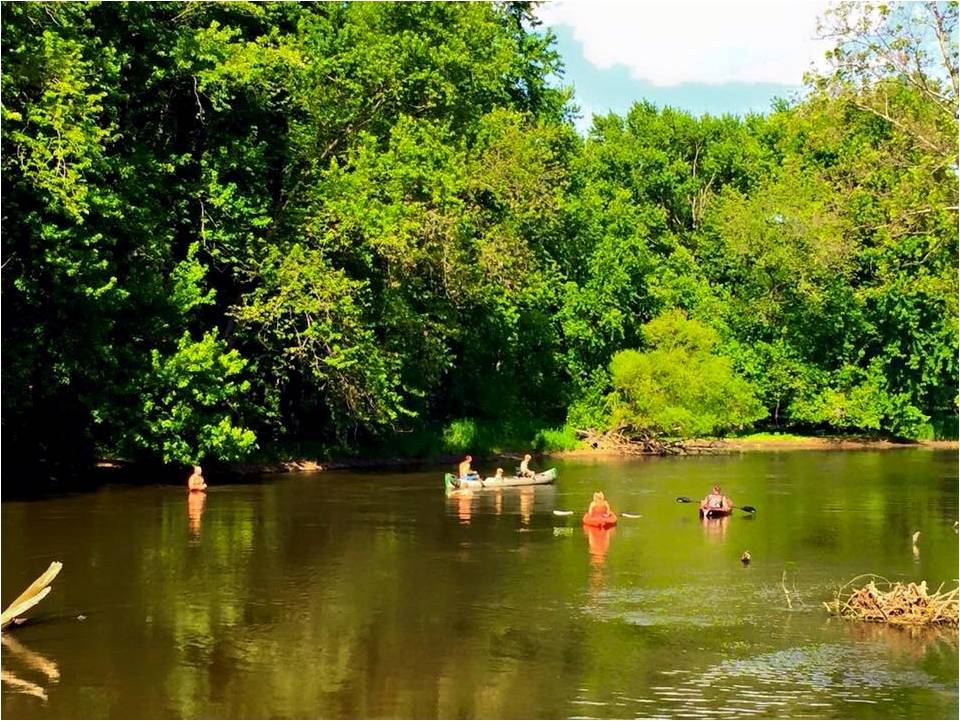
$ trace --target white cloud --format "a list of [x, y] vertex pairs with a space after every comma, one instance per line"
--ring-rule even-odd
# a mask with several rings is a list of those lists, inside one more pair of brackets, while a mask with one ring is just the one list
[[804, 73], [812, 63], [821, 59], [827, 46], [816, 38], [816, 20], [826, 7], [825, 2], [720, 2], [696, 4], [664, 1], [660, 3], [555, 0], [541, 5], [536, 14], [549, 26], [568, 25], [575, 39], [582, 44], [586, 59], [601, 70], [620, 65], [626, 66], [634, 77], [663, 87], [688, 82], [713, 83], [730, 82], [800, 84]]

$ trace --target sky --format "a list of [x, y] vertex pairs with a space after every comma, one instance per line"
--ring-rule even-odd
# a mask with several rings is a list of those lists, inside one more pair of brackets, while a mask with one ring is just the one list
[[792, 97], [800, 91], [804, 72], [823, 58], [827, 45], [816, 38], [817, 18], [827, 6], [825, 2], [723, 2], [701, 3], [593, 0], [589, 1], [554, 0], [539, 7], [536, 15], [557, 34], [558, 48], [565, 65], [564, 83], [573, 85], [583, 116], [576, 125], [583, 132], [589, 127], [592, 113], [625, 112], [635, 100], [644, 99], [701, 114], [768, 112], [775, 97]]

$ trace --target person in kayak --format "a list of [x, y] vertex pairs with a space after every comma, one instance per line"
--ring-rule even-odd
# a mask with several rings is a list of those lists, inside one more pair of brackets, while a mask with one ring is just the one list
[[194, 465], [192, 474], [189, 478], [187, 483], [189, 491], [203, 491], [208, 487], [202, 475], [202, 470], [200, 465]]
[[530, 454], [526, 454], [521, 462], [518, 473], [519, 476], [524, 477], [532, 477], [536, 474], [533, 470], [529, 469], [529, 463], [532, 458]]
[[730, 512], [732, 509], [732, 500], [723, 494], [719, 485], [715, 484], [712, 488], [712, 492], [705, 497], [700, 504], [700, 510], [705, 514], [710, 511], [715, 511]]
[[598, 491], [593, 494], [593, 499], [588, 508], [587, 515], [592, 516], [604, 517], [612, 514], [612, 510], [603, 493]]

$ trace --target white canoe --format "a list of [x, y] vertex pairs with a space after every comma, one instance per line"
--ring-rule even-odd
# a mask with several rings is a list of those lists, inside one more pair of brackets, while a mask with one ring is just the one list
[[460, 490], [478, 490], [488, 488], [550, 484], [557, 478], [557, 471], [554, 467], [545, 471], [538, 473], [531, 477], [519, 477], [515, 476], [499, 478], [491, 477], [482, 480], [476, 479], [458, 479], [452, 474], [445, 474], [444, 481], [445, 489], [449, 492]]

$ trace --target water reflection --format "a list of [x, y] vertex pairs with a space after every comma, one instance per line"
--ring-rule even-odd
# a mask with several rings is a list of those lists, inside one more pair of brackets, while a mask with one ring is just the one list
[[[3, 717], [354, 718], [514, 718], [735, 716], [956, 717], [957, 659], [946, 640], [885, 635], [877, 626], [860, 629], [879, 636], [860, 639], [852, 627], [828, 623], [818, 601], [831, 598], [837, 585], [865, 570], [937, 584], [956, 576], [957, 485], [935, 481], [956, 471], [955, 459], [920, 451], [885, 455], [882, 468], [862, 454], [751, 455], [622, 463], [564, 461], [556, 487], [488, 489], [446, 499], [438, 484], [441, 470], [265, 477], [261, 483], [222, 486], [209, 492], [212, 516], [194, 525], [179, 489], [147, 486], [2, 505], [6, 597], [15, 597], [38, 558], [60, 558], [77, 571], [43, 606], [49, 622], [19, 629], [15, 635], [57, 661], [62, 677], [57, 684], [4, 649]], [[763, 510], [752, 523], [740, 516], [699, 525], [695, 509], [675, 504], [677, 490], [694, 487], [706, 478], [744, 478], [741, 494]], [[643, 515], [643, 522], [625, 521], [614, 531], [581, 529], [578, 517], [554, 518], [552, 509], [572, 508], [599, 486]], [[807, 607], [783, 610], [782, 571], [790, 563]], [[908, 543], [913, 529], [923, 528], [921, 564], [913, 567]], [[745, 574], [737, 556], [749, 547], [756, 561]], [[81, 611], [91, 616], [83, 625], [65, 620]], [[192, 548], [186, 541], [194, 531], [203, 539]], [[527, 513], [530, 533], [516, 534]]]
[[522, 524], [528, 527], [533, 508], [535, 496], [535, 486], [527, 486], [520, 489], [520, 511]]
[[731, 516], [723, 516], [718, 518], [711, 518], [705, 517], [701, 518], [701, 524], [707, 537], [712, 540], [722, 541], [726, 536], [731, 518]]
[[195, 541], [199, 539], [202, 521], [202, 517], [206, 500], [206, 492], [190, 491], [187, 495], [187, 505], [188, 527], [190, 538]]
[[851, 638], [858, 643], [875, 643], [897, 653], [920, 661], [929, 654], [942, 652], [955, 657], [958, 649], [958, 631], [956, 627], [933, 626], [905, 626], [876, 623], [839, 621], [838, 623], [845, 627]]
[[457, 510], [457, 515], [462, 525], [469, 525], [471, 520], [473, 497], [473, 491], [468, 490], [459, 492], [456, 498]]
[[596, 592], [602, 589], [605, 581], [604, 570], [611, 540], [616, 528], [601, 528], [590, 526], [583, 526], [583, 530], [587, 537], [590, 561], [592, 567], [591, 580], [591, 589]]
[[23, 644], [12, 637], [9, 633], [5, 633], [0, 638], [5, 654], [3, 661], [4, 668], [0, 676], [3, 682], [17, 692], [38, 698], [45, 703], [47, 699], [47, 692], [46, 688], [36, 683], [21, 678], [9, 669], [11, 663], [23, 667], [29, 671], [36, 672], [45, 677], [47, 683], [57, 683], [60, 679], [60, 673], [58, 665], [53, 661], [38, 653], [29, 649]]

